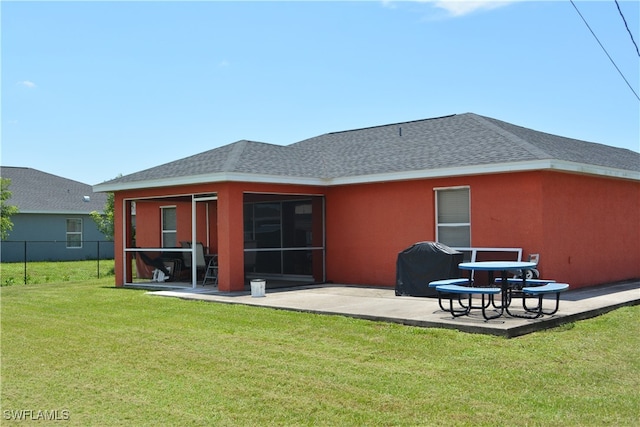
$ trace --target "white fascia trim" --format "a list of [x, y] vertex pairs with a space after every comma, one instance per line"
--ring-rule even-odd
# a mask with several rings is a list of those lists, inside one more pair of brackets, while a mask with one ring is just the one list
[[259, 174], [229, 173], [215, 173], [217, 174], [196, 175], [174, 178], [161, 179], [128, 183], [106, 183], [93, 186], [93, 192], [108, 192], [125, 190], [155, 188], [159, 187], [176, 186], [222, 182], [247, 182], [277, 184], [290, 184], [320, 186], [328, 185], [328, 181], [320, 178], [308, 177], [301, 177]]
[[259, 174], [231, 173], [221, 173], [161, 179], [128, 183], [100, 184], [93, 186], [93, 192], [105, 192], [198, 184], [222, 182], [240, 182], [321, 186], [329, 186], [422, 179], [517, 172], [541, 170], [554, 170], [602, 176], [640, 181], [640, 172], [605, 167], [551, 159], [527, 161], [434, 169], [427, 169], [379, 174], [350, 176], [330, 179]]
[[542, 161], [504, 163], [435, 169], [427, 169], [394, 173], [363, 176], [359, 176], [338, 178], [332, 181], [332, 185], [338, 185], [368, 183], [391, 181], [423, 179], [487, 174], [535, 170], [548, 169], [551, 163], [547, 160], [540, 160]]
[[453, 168], [431, 169], [410, 171], [395, 173], [348, 177], [332, 179], [329, 185], [341, 185], [367, 183], [436, 178], [503, 173], [544, 170], [554, 170], [634, 180], [640, 181], [640, 172], [631, 171], [557, 160], [549, 159], [530, 161], [468, 166]]
[[552, 160], [549, 169], [553, 169], [570, 172], [602, 176], [625, 179], [640, 181], [640, 172], [606, 167], [566, 161], [556, 160]]

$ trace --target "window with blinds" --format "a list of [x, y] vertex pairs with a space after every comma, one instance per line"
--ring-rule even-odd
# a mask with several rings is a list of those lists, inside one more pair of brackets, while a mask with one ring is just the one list
[[471, 247], [470, 200], [470, 190], [467, 186], [463, 188], [436, 189], [436, 240], [445, 245], [452, 247]]
[[177, 222], [176, 207], [161, 207], [162, 217], [162, 247], [177, 247]]

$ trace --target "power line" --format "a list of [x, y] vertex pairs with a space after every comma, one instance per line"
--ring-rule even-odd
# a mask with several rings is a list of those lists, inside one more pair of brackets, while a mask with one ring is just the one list
[[621, 71], [616, 64], [600, 41], [583, 16], [578, 9], [573, 0], [569, 0], [587, 27], [594, 37], [609, 59], [630, 89], [638, 100], [640, 101], [640, 98], [633, 88], [629, 83]]
[[629, 28], [627, 24], [627, 22], [621, 10], [619, 5], [618, 0], [615, 0], [616, 5], [622, 19], [633, 43], [636, 49], [638, 56], [640, 56], [640, 51], [633, 37], [633, 35]]

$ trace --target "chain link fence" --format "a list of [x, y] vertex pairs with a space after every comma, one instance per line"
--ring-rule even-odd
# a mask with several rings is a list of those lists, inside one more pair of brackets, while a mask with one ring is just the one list
[[[1, 276], [3, 285], [10, 284], [17, 282], [29, 283], [54, 280], [67, 280], [79, 278], [100, 278], [113, 272], [114, 245], [113, 241], [88, 241], [70, 242], [66, 241], [2, 241], [0, 247], [0, 259], [2, 266]], [[17, 278], [19, 272], [21, 277]]]

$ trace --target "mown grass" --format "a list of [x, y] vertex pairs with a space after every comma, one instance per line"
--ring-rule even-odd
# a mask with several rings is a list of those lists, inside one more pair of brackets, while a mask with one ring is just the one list
[[25, 263], [0, 263], [0, 286], [22, 285], [25, 284], [25, 276], [27, 284], [57, 283], [62, 282], [81, 281], [88, 280], [105, 277], [114, 275], [114, 260], [87, 260], [85, 261], [65, 261], [55, 262], [51, 261], [41, 262], [28, 262], [26, 265], [26, 277], [25, 275]]
[[382, 323], [347, 318], [216, 303], [189, 301], [148, 295], [143, 291], [112, 288], [113, 278], [51, 285], [12, 286], [1, 288], [2, 330], [2, 412], [21, 410], [68, 410], [70, 418], [64, 425], [100, 426], [123, 425], [218, 425], [422, 426], [435, 425], [635, 426], [640, 418], [640, 361], [638, 356], [640, 307], [626, 307], [600, 317], [551, 330], [512, 339]]

